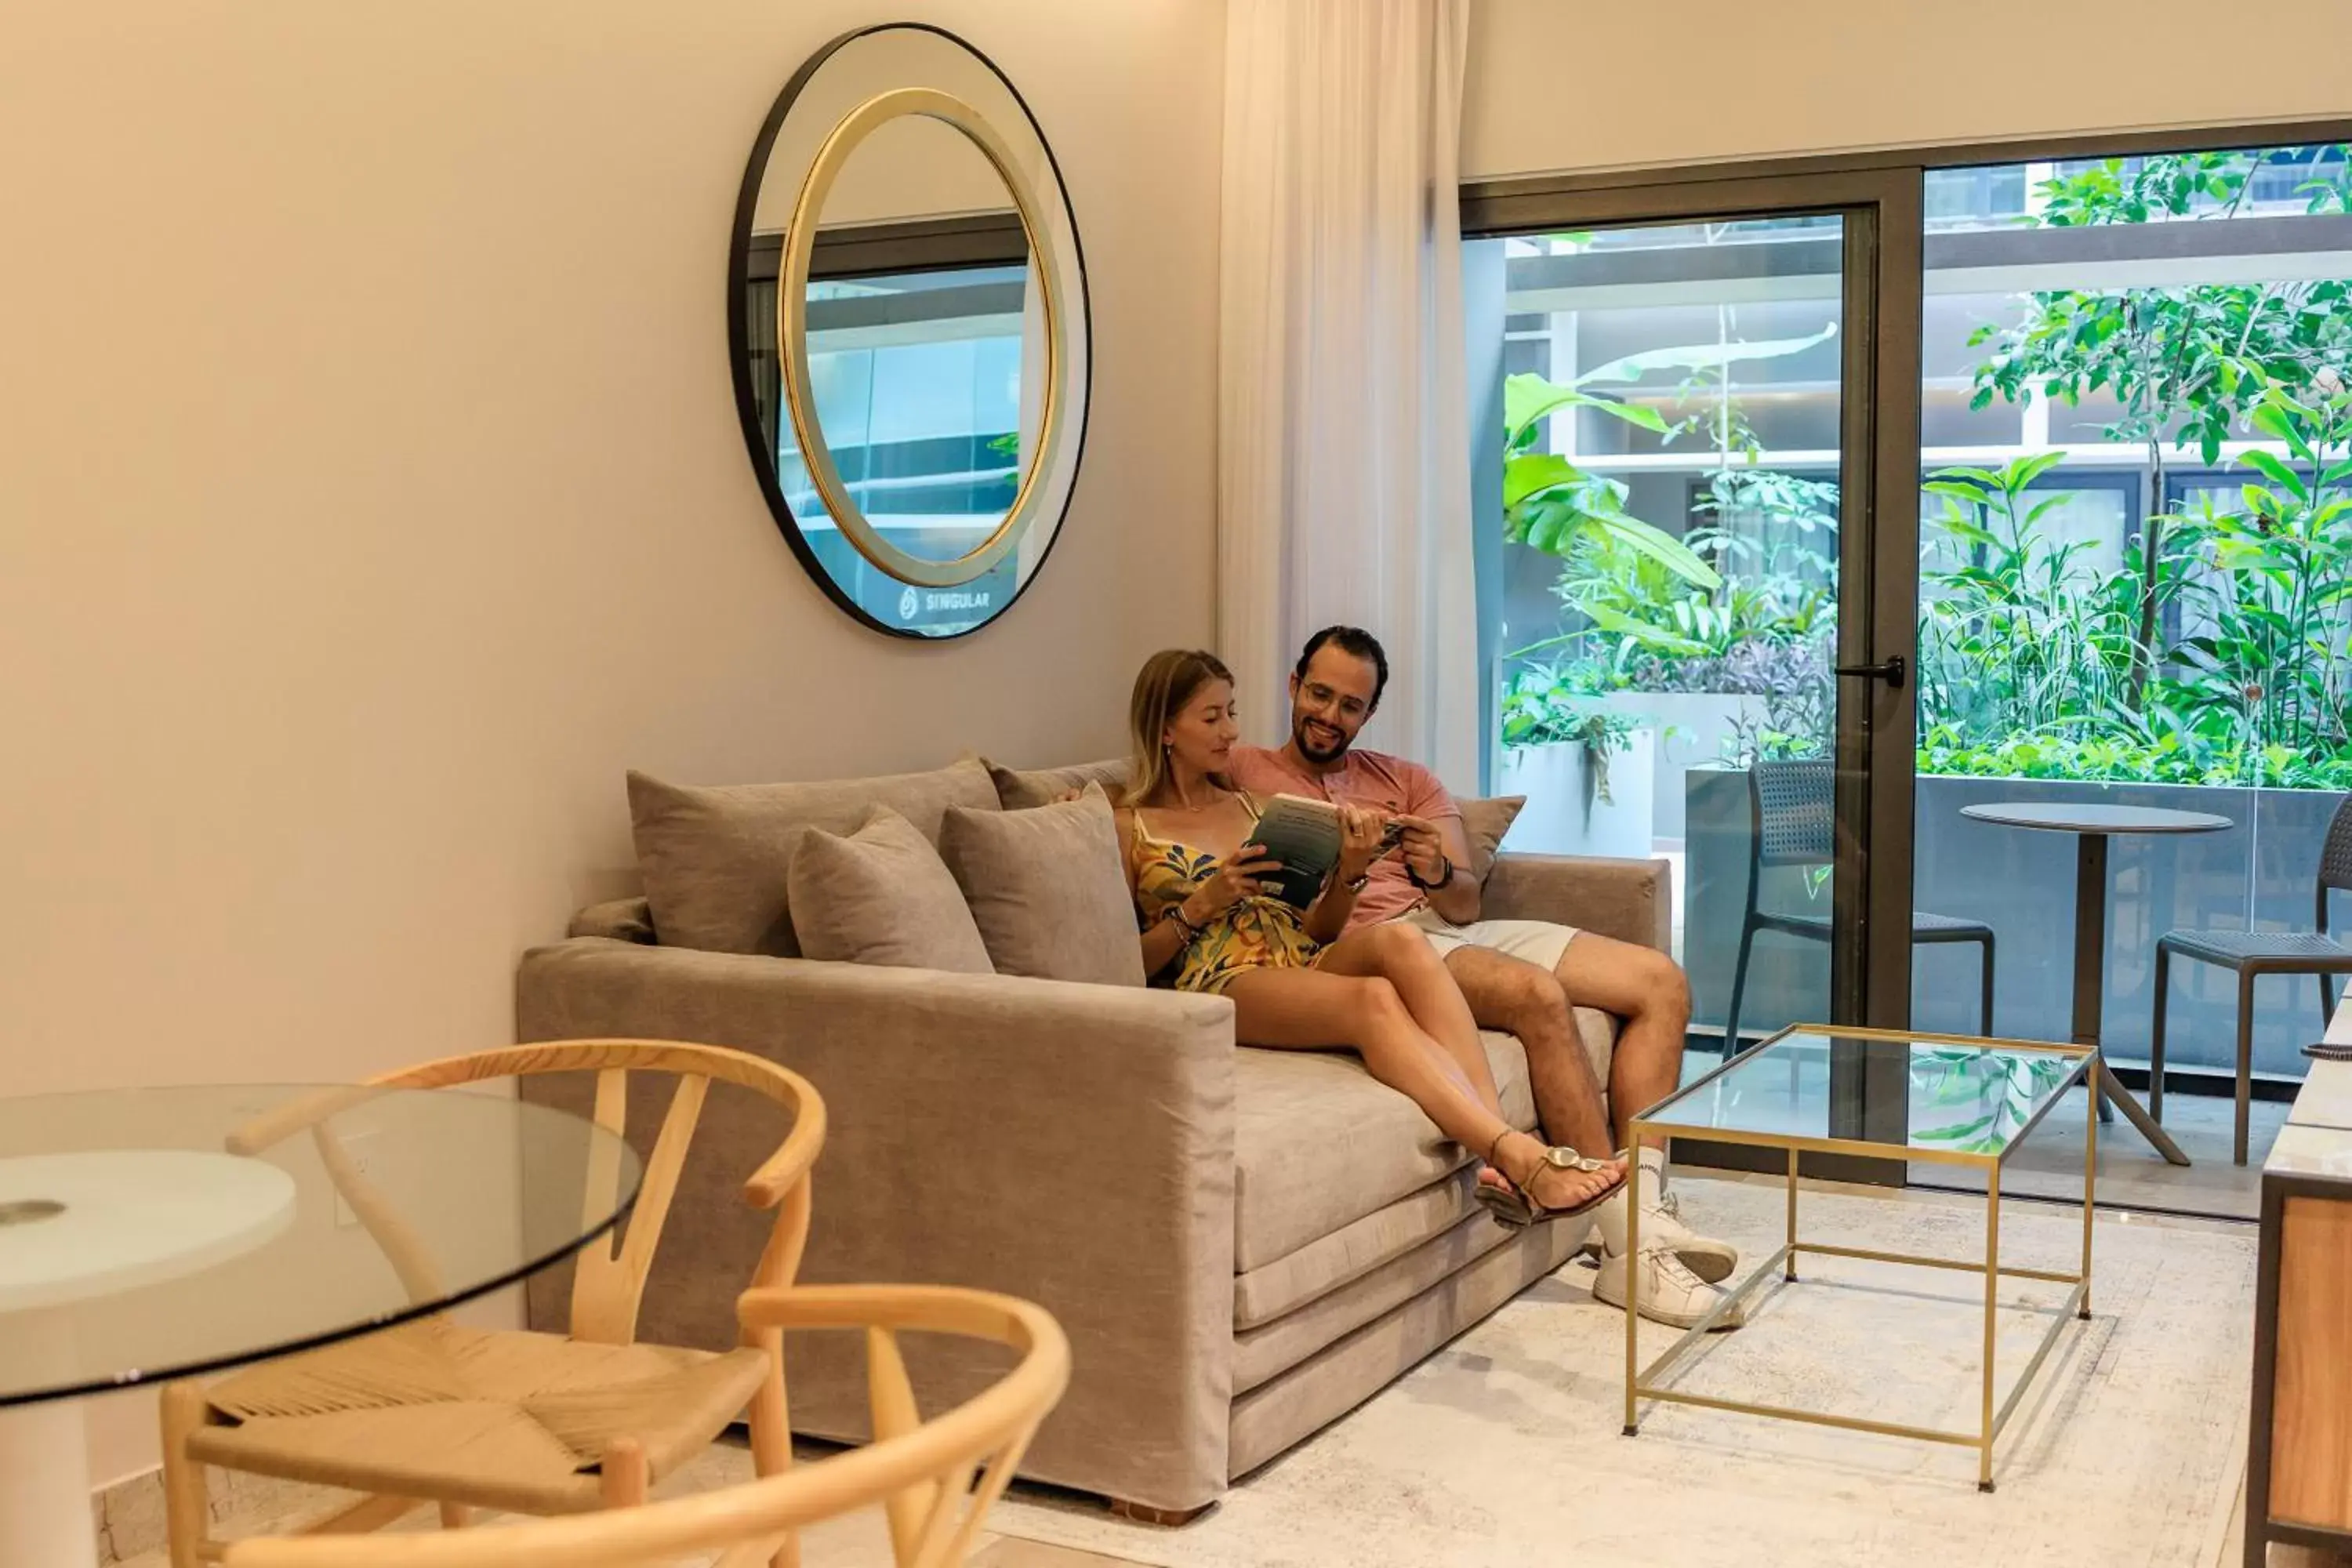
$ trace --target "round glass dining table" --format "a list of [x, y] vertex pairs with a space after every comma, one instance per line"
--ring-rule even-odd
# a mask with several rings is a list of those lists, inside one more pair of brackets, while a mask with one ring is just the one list
[[95, 1562], [80, 1396], [226, 1368], [366, 1333], [493, 1292], [572, 1254], [616, 1226], [636, 1198], [642, 1165], [624, 1141], [575, 1114], [489, 1092], [276, 1085], [136, 1089], [0, 1100], [0, 1568]]

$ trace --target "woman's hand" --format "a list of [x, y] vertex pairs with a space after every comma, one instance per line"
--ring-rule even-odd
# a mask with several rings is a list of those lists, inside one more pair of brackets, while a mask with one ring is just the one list
[[1333, 874], [1335, 883], [1345, 884], [1363, 876], [1389, 847], [1385, 834], [1388, 824], [1382, 814], [1365, 808], [1344, 805], [1339, 807], [1342, 836], [1341, 846]]
[[1282, 868], [1279, 861], [1267, 858], [1263, 846], [1247, 842], [1218, 865], [1217, 870], [1186, 899], [1181, 910], [1188, 922], [1197, 926], [1205, 924], [1239, 902], [1265, 891], [1262, 879]]

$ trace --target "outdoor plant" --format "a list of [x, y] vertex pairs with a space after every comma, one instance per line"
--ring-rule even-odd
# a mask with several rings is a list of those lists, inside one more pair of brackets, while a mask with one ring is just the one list
[[[1834, 335], [1834, 324], [1807, 337], [1758, 342], [1737, 340], [1728, 309], [1719, 313], [1717, 342], [1653, 350], [1609, 363], [1564, 385], [1531, 374], [1506, 382], [1506, 522], [1509, 539], [1557, 553], [1563, 564], [1554, 586], [1567, 629], [1506, 655], [1514, 662], [1566, 649], [1592, 690], [1721, 691], [1746, 689], [1706, 682], [1744, 647], [1805, 641], [1834, 616], [1837, 489], [1834, 484], [1757, 467], [1757, 443], [1729, 391], [1733, 365], [1803, 353]], [[1697, 521], [1678, 538], [1625, 513], [1623, 485], [1588, 474], [1562, 456], [1535, 450], [1549, 414], [1588, 406], [1658, 434], [1664, 443], [1702, 433], [1715, 449], [1717, 467]], [[1682, 373], [1676, 395], [1705, 410], [1670, 426], [1652, 409], [1585, 390], [1601, 382], [1622, 387], [1664, 371]]]
[[1919, 660], [1922, 716], [1985, 734], [2074, 734], [2117, 726], [2137, 728], [2126, 690], [2140, 651], [2135, 630], [2137, 600], [2130, 569], [2101, 574], [2087, 563], [2084, 543], [2056, 540], [2043, 526], [2045, 515], [2069, 500], [2068, 491], [2031, 488], [2061, 463], [2062, 452], [2019, 458], [1997, 471], [1960, 467], [1939, 471], [1921, 487], [1945, 502], [1942, 513], [1927, 520], [1931, 536], [1941, 546], [1923, 563]]
[[[1972, 406], [1982, 407], [1996, 395], [2020, 402], [2036, 389], [2070, 405], [2102, 389], [2122, 403], [2123, 413], [2103, 428], [2106, 439], [2143, 447], [2159, 503], [2164, 496], [2168, 444], [2210, 466], [2273, 386], [2302, 387], [2325, 366], [2346, 363], [2352, 338], [2347, 280], [2291, 280], [2036, 291], [2016, 327], [1979, 329], [1970, 342], [1993, 344], [1993, 353], [1979, 369]], [[2042, 212], [2023, 221], [2055, 227], [2234, 217], [2251, 195], [2252, 176], [2268, 153], [2226, 152], [2158, 155], [2132, 164], [2115, 159], [2044, 183]], [[2132, 555], [2139, 586], [2126, 697], [2135, 710], [2145, 703], [2157, 652], [2168, 520], [2159, 505], [2152, 510]], [[2342, 184], [2313, 180], [2304, 187], [2312, 211], [2343, 210]]]
[[2173, 647], [2181, 668], [2172, 706], [2188, 714], [2200, 738], [2212, 743], [2313, 756], [2344, 752], [2352, 737], [2352, 710], [2347, 710], [2347, 645], [2352, 635], [2352, 396], [2332, 374], [2300, 397], [2273, 385], [2248, 415], [2253, 427], [2287, 448], [2286, 458], [2255, 449], [2241, 460], [2261, 478], [2242, 487], [2242, 509], [2207, 505], [2179, 520], [2180, 551], [2199, 568], [2183, 574], [2184, 621], [2193, 629]]
[[1628, 749], [1633, 736], [1645, 721], [1596, 705], [1597, 690], [1574, 667], [1536, 663], [1515, 669], [1506, 683], [1501, 707], [1502, 739], [1506, 747], [1517, 748], [1568, 742], [1581, 744], [1588, 760], [1597, 801], [1613, 805], [1610, 784], [1611, 757]]

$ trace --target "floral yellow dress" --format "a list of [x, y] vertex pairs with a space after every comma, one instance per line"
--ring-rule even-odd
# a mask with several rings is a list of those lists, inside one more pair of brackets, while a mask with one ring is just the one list
[[[1222, 993], [1238, 974], [1258, 968], [1307, 968], [1316, 964], [1323, 949], [1306, 931], [1303, 911], [1278, 896], [1261, 894], [1239, 901], [1204, 924], [1173, 962], [1172, 987], [1185, 991]], [[1139, 810], [1130, 812], [1129, 856], [1140, 929], [1148, 930], [1216, 873], [1221, 858], [1180, 843], [1153, 837], [1145, 829]], [[1245, 792], [1242, 801], [1255, 816], [1260, 808]]]

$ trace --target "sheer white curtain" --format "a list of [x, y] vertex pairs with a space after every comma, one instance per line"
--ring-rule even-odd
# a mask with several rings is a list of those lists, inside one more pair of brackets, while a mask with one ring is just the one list
[[1306, 636], [1334, 621], [1362, 625], [1387, 645], [1394, 675], [1365, 742], [1425, 762], [1458, 790], [1476, 789], [1480, 697], [1471, 532], [1457, 209], [1460, 104], [1470, 0], [1231, 0], [1228, 11], [1221, 281], [1219, 636], [1253, 739], [1281, 736], [1283, 679]]

